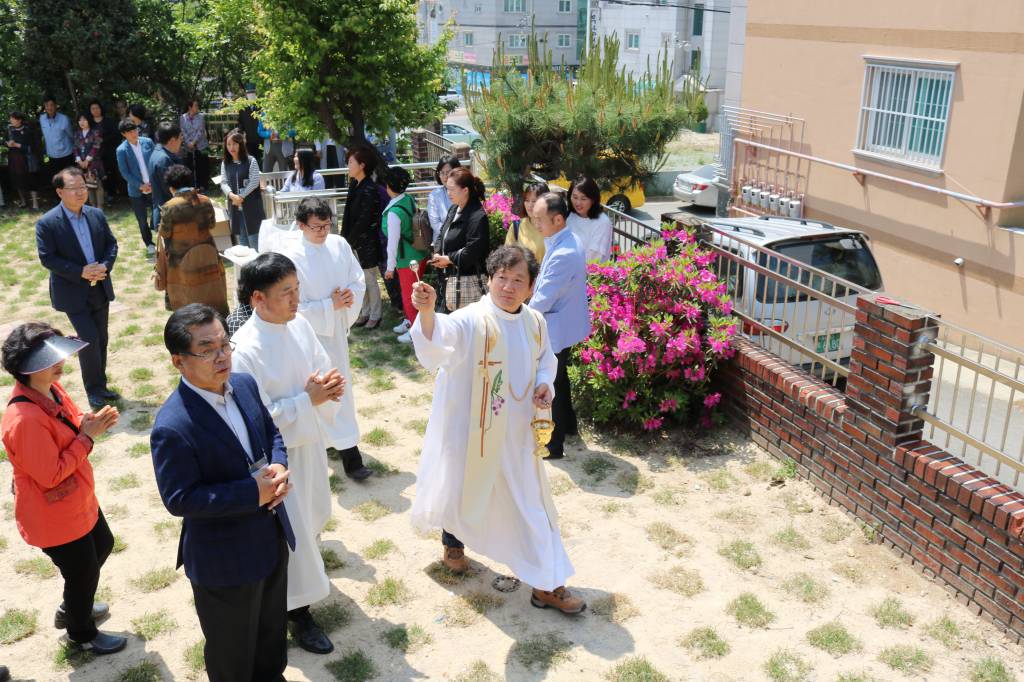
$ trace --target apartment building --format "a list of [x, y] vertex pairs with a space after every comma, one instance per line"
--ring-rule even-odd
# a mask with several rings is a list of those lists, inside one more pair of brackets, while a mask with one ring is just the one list
[[865, 231], [871, 238], [887, 291], [997, 340], [1024, 346], [1024, 74], [1024, 5], [1018, 0], [965, 3], [960, 0], [864, 0], [854, 3], [837, 0], [747, 0], [740, 107], [730, 118], [736, 141], [731, 173], [734, 195], [732, 212], [763, 212], [734, 194], [742, 185], [760, 184], [776, 195], [800, 198], [804, 217]]

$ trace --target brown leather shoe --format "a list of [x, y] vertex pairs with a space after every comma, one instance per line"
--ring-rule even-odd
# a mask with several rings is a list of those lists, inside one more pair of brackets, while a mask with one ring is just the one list
[[464, 549], [449, 547], [444, 547], [443, 563], [452, 573], [461, 574], [467, 571], [469, 567], [469, 563], [465, 556]]
[[531, 604], [538, 608], [546, 608], [550, 607], [555, 608], [564, 613], [572, 615], [581, 613], [586, 607], [586, 603], [582, 598], [572, 595], [564, 586], [560, 586], [553, 591], [546, 591], [533, 589], [531, 599]]

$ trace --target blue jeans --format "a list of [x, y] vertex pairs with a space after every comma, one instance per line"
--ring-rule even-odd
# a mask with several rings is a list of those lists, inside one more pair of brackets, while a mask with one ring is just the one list
[[[137, 220], [143, 242], [147, 246], [153, 245], [152, 230], [149, 222], [152, 214], [156, 214], [152, 209], [152, 199], [150, 194], [144, 194], [143, 195], [130, 197], [131, 204]], [[152, 227], [158, 227], [158, 223], [154, 223]]]

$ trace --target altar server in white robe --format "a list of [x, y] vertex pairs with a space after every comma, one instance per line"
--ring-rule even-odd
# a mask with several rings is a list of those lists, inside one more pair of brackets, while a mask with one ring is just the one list
[[288, 452], [293, 492], [285, 502], [297, 543], [289, 562], [287, 605], [295, 639], [301, 647], [314, 653], [325, 654], [333, 651], [333, 645], [309, 613], [309, 605], [328, 597], [330, 585], [319, 549], [318, 536], [330, 516], [331, 497], [326, 449], [326, 425], [334, 422], [340, 399], [345, 389], [345, 380], [335, 368], [309, 323], [297, 313], [299, 305], [299, 285], [294, 264], [287, 257], [277, 253], [264, 253], [245, 266], [240, 273], [239, 289], [251, 300], [253, 314], [231, 339], [236, 345], [232, 362], [237, 371], [249, 373], [256, 379], [262, 399], [281, 434]]
[[450, 315], [435, 314], [436, 291], [422, 281], [414, 285], [413, 302], [419, 314], [410, 332], [418, 359], [428, 371], [439, 370], [418, 473], [411, 520], [420, 530], [442, 529], [443, 562], [454, 573], [468, 569], [465, 546], [509, 567], [514, 575], [533, 587], [530, 603], [539, 608], [553, 607], [571, 615], [583, 611], [586, 603], [564, 587], [574, 571], [561, 539], [543, 461], [537, 456], [531, 423], [536, 412], [550, 410], [556, 366], [543, 316], [525, 305], [539, 268], [533, 253], [519, 245], [500, 247], [487, 258], [488, 296]]
[[324, 424], [328, 452], [341, 458], [346, 476], [360, 482], [373, 474], [364, 464], [358, 446], [360, 436], [354, 403], [349, 356], [348, 333], [358, 316], [365, 292], [365, 281], [362, 268], [346, 240], [329, 232], [333, 217], [330, 205], [321, 197], [308, 197], [299, 203], [296, 214], [296, 222], [299, 230], [280, 242], [275, 249], [293, 261], [297, 269], [300, 301], [298, 312], [311, 326], [330, 357], [332, 365], [345, 377], [348, 388], [341, 399], [335, 422]]

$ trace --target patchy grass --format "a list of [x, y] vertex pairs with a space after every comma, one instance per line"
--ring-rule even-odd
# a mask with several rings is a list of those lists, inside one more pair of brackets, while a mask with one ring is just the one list
[[613, 682], [669, 682], [669, 678], [657, 669], [643, 656], [626, 657], [605, 674], [605, 678]]
[[742, 540], [736, 540], [718, 549], [718, 553], [722, 556], [730, 561], [740, 569], [747, 570], [759, 567], [762, 563], [762, 559], [753, 544], [748, 541]]
[[498, 608], [504, 604], [504, 599], [488, 592], [480, 591], [471, 591], [466, 594], [457, 596], [446, 604], [444, 608], [444, 624], [450, 627], [464, 628], [474, 624], [479, 621], [481, 616], [494, 609]]
[[138, 383], [150, 381], [154, 376], [153, 372], [150, 368], [142, 367], [132, 369], [129, 373], [129, 377], [132, 382]]
[[357, 650], [347, 654], [340, 659], [328, 662], [324, 667], [340, 682], [364, 682], [377, 676], [377, 669], [372, 660], [361, 651]]
[[657, 491], [652, 494], [652, 498], [655, 503], [664, 506], [674, 506], [683, 504], [684, 490], [674, 487], [666, 487]]
[[483, 660], [476, 660], [465, 670], [453, 678], [452, 682], [503, 682], [503, 678], [491, 670]]
[[807, 680], [812, 667], [804, 659], [794, 652], [778, 650], [764, 664], [763, 668], [767, 676], [775, 682], [802, 682]]
[[644, 475], [638, 471], [623, 471], [616, 478], [616, 483], [622, 492], [634, 495], [640, 494], [654, 488], [654, 482], [651, 477]]
[[196, 679], [205, 669], [205, 660], [204, 655], [205, 639], [201, 639], [188, 647], [185, 651], [183, 657], [185, 665], [189, 672], [189, 679]]
[[454, 586], [464, 583], [467, 579], [476, 576], [479, 571], [471, 564], [468, 570], [460, 574], [453, 572], [439, 560], [427, 566], [425, 573], [439, 584], [447, 586]]
[[334, 601], [310, 608], [310, 614], [325, 633], [329, 634], [338, 630], [350, 624], [352, 617], [351, 611], [341, 603]]
[[180, 519], [169, 519], [156, 522], [153, 527], [155, 534], [159, 540], [164, 541], [177, 538], [180, 533], [182, 523]]
[[834, 544], [843, 541], [851, 535], [854, 529], [851, 525], [838, 519], [831, 518], [826, 521], [825, 526], [821, 533], [822, 539], [831, 544]]
[[687, 598], [692, 597], [704, 590], [705, 585], [698, 571], [688, 569], [683, 566], [676, 566], [653, 575], [648, 579], [658, 587], [669, 590]]
[[331, 516], [326, 521], [323, 528], [323, 532], [332, 532], [336, 530], [338, 525], [338, 521], [335, 517]]
[[877, 678], [866, 672], [851, 672], [849, 673], [840, 673], [837, 677], [836, 682], [880, 682]]
[[377, 459], [371, 459], [364, 464], [379, 476], [389, 476], [399, 474], [399, 469], [389, 464]]
[[0, 644], [5, 645], [12, 644], [35, 633], [38, 626], [38, 612], [34, 610], [7, 609], [0, 618]]
[[832, 566], [832, 570], [837, 574], [849, 581], [855, 584], [863, 584], [866, 578], [862, 567], [855, 563], [850, 562], [838, 563]]
[[53, 666], [56, 671], [65, 671], [80, 667], [91, 662], [95, 659], [95, 655], [90, 652], [82, 650], [68, 641], [60, 641], [53, 657]]
[[613, 516], [628, 508], [624, 503], [613, 500], [602, 504], [600, 508], [602, 512], [607, 516]]
[[865, 543], [870, 544], [878, 544], [881, 540], [881, 523], [879, 522], [870, 525], [859, 519], [857, 521], [857, 525], [862, 534]]
[[385, 539], [378, 539], [369, 545], [363, 548], [361, 553], [365, 558], [373, 560], [378, 560], [383, 558], [398, 548], [391, 540]]
[[693, 544], [693, 539], [687, 535], [678, 531], [666, 522], [655, 522], [650, 524], [646, 528], [646, 533], [649, 540], [664, 550], [676, 552], [678, 554], [683, 554], [687, 552]]
[[411, 597], [409, 590], [405, 583], [401, 579], [390, 577], [386, 578], [372, 586], [368, 592], [367, 597], [367, 602], [372, 606], [381, 607], [391, 605], [400, 605], [408, 602]]
[[720, 468], [704, 473], [701, 478], [713, 492], [725, 492], [731, 489], [740, 482], [734, 475], [725, 468]]
[[408, 421], [403, 425], [406, 429], [421, 436], [425, 435], [428, 421], [426, 418], [421, 418]]
[[772, 543], [790, 551], [803, 551], [810, 548], [811, 544], [805, 536], [796, 530], [794, 526], [791, 525], [775, 533], [771, 537]]
[[111, 553], [118, 554], [124, 551], [128, 546], [126, 541], [119, 535], [114, 535], [113, 542]]
[[948, 649], [959, 649], [964, 635], [959, 625], [947, 615], [943, 615], [942, 617], [927, 625], [925, 629], [926, 634], [941, 643]]
[[148, 443], [142, 442], [138, 442], [129, 447], [126, 452], [128, 456], [134, 459], [150, 454], [150, 447]]
[[110, 490], [116, 492], [139, 487], [140, 483], [138, 476], [133, 473], [128, 473], [111, 479], [110, 484]]
[[770, 481], [777, 466], [773, 461], [767, 460], [758, 460], [747, 464], [743, 467], [743, 471], [750, 477], [760, 481]]
[[571, 480], [568, 476], [562, 475], [551, 476], [549, 480], [549, 485], [552, 496], [558, 496], [566, 494], [576, 488], [575, 484]]
[[394, 436], [387, 430], [381, 427], [376, 427], [364, 435], [363, 441], [370, 445], [377, 447], [381, 447], [392, 446], [397, 442]]
[[393, 377], [388, 370], [380, 367], [374, 367], [368, 370], [368, 374], [369, 380], [366, 388], [368, 392], [375, 394], [384, 392], [395, 388], [395, 382]]
[[801, 572], [793, 575], [788, 578], [783, 582], [782, 587], [785, 592], [805, 603], [818, 603], [829, 597], [829, 588], [823, 583], [816, 580], [808, 573]]
[[914, 616], [904, 609], [902, 602], [898, 598], [892, 597], [888, 597], [871, 609], [871, 613], [880, 627], [887, 628], [897, 628], [904, 629], [910, 627], [914, 621]]
[[142, 662], [123, 671], [115, 678], [117, 682], [160, 682], [162, 677], [158, 666], [152, 662], [147, 660]]
[[131, 624], [133, 631], [145, 640], [150, 640], [155, 638], [162, 634], [172, 631], [178, 627], [177, 623], [166, 610], [162, 609], [154, 612], [148, 612], [139, 617], [132, 620]]
[[330, 572], [331, 571], [340, 569], [346, 566], [345, 562], [334, 549], [320, 546], [320, 552], [326, 571]]
[[922, 649], [911, 645], [894, 645], [883, 650], [878, 656], [878, 660], [893, 669], [907, 675], [911, 675], [930, 671], [933, 665], [933, 658]]
[[611, 472], [617, 468], [614, 462], [602, 456], [592, 456], [584, 460], [581, 466], [582, 471], [589, 476], [596, 482], [604, 480]]
[[573, 644], [556, 632], [549, 632], [530, 638], [524, 638], [515, 642], [509, 652], [509, 657], [525, 667], [532, 669], [536, 668], [542, 671], [546, 671], [572, 659], [571, 651]]
[[613, 623], [621, 623], [640, 614], [640, 612], [627, 595], [619, 593], [614, 593], [595, 599], [590, 606], [593, 613], [600, 616]]
[[970, 682], [1013, 682], [1016, 678], [1005, 666], [1002, 661], [993, 657], [985, 657], [974, 662], [970, 667]]
[[753, 593], [746, 592], [741, 594], [727, 605], [725, 612], [731, 615], [742, 625], [752, 628], [764, 628], [777, 618]]
[[838, 621], [833, 621], [813, 629], [807, 633], [807, 640], [812, 646], [825, 651], [834, 657], [845, 655], [862, 649], [862, 643], [855, 637]]
[[432, 637], [420, 625], [398, 625], [383, 632], [381, 637], [391, 648], [396, 649], [404, 653], [412, 653], [423, 648], [432, 642]]
[[153, 423], [153, 414], [149, 412], [141, 412], [130, 420], [130, 428], [136, 431], [149, 431]]
[[337, 474], [329, 474], [329, 488], [332, 493], [337, 494], [344, 490], [345, 487], [343, 479]]
[[178, 579], [179, 575], [175, 569], [167, 567], [164, 568], [154, 569], [143, 574], [132, 580], [131, 583], [142, 592], [147, 593], [153, 592], [168, 587]]
[[712, 627], [701, 627], [693, 630], [679, 642], [683, 646], [693, 652], [698, 660], [703, 659], [721, 658], [728, 654], [731, 648], [729, 644], [719, 636]]
[[30, 559], [19, 560], [14, 565], [15, 572], [21, 575], [26, 575], [41, 579], [48, 579], [57, 576], [57, 569], [50, 559], [46, 557], [34, 557]]
[[800, 494], [794, 491], [786, 494], [782, 498], [783, 504], [787, 511], [790, 515], [805, 514], [809, 514], [814, 511], [814, 507]]
[[360, 517], [364, 522], [372, 522], [384, 517], [391, 513], [391, 509], [375, 499], [361, 503], [351, 510]]

